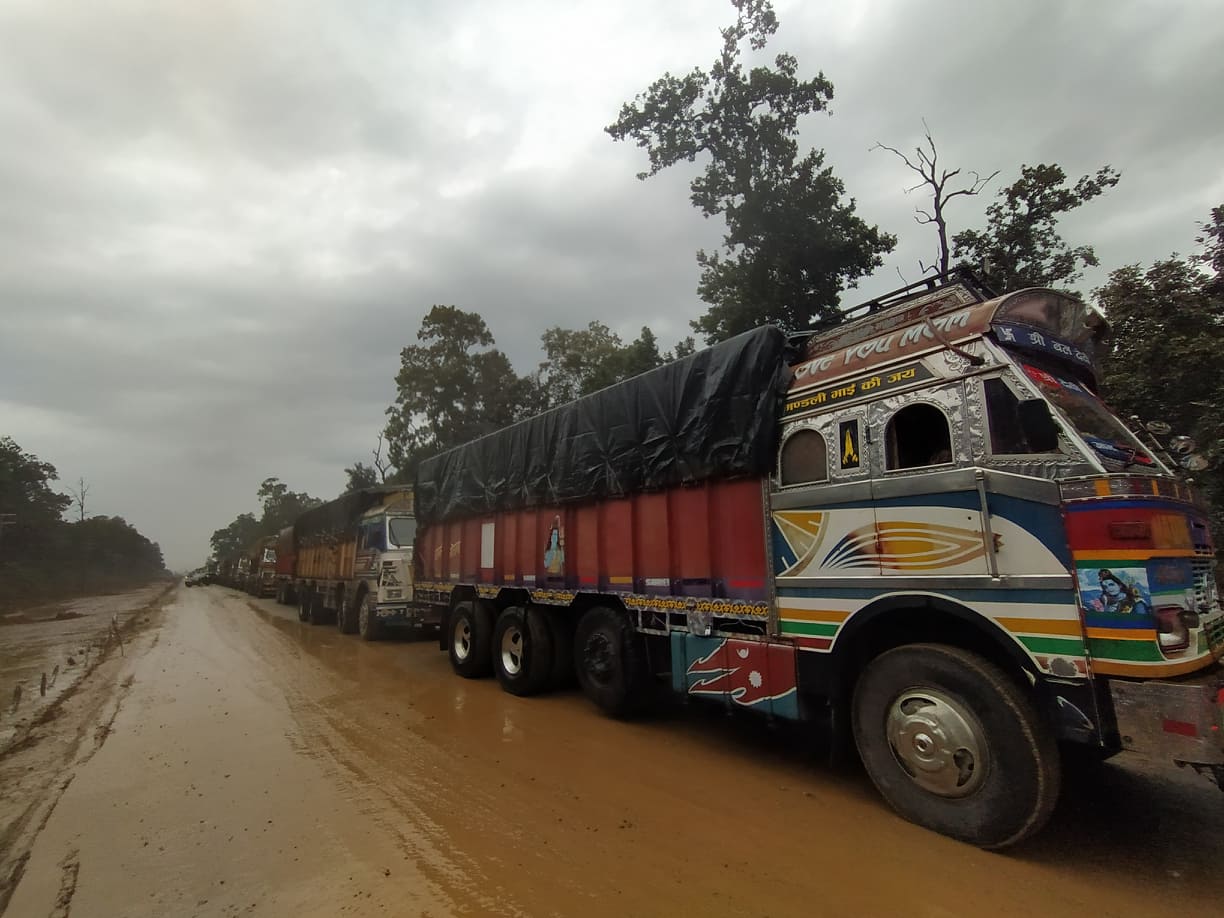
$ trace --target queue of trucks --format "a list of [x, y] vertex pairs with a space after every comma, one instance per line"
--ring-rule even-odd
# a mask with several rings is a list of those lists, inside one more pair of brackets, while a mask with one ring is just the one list
[[986, 848], [1006, 848], [1038, 832], [1058, 800], [1064, 755], [1074, 750], [1102, 758], [1125, 752], [1192, 766], [1224, 787], [1224, 618], [1217, 595], [1215, 550], [1203, 506], [1184, 472], [1195, 464], [1183, 437], [1165, 446], [1149, 429], [1130, 430], [1097, 396], [1096, 360], [1108, 326], [1098, 311], [1060, 292], [1036, 288], [992, 297], [967, 277], [905, 288], [863, 317], [826, 332], [788, 337], [766, 326], [424, 461], [412, 485], [361, 489], [310, 511], [247, 556], [241, 583], [298, 606], [300, 620], [375, 639], [396, 626], [435, 627], [456, 675], [495, 678], [506, 692], [528, 697], [575, 681], [608, 715], [629, 716], [648, 704], [661, 685], [685, 697], [783, 720], [820, 723], [852, 741], [872, 782], [895, 811], [918, 824]]

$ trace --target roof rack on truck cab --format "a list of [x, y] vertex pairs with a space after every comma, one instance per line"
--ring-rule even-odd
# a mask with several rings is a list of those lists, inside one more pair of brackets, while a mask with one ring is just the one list
[[886, 328], [908, 323], [956, 307], [984, 302], [999, 295], [970, 269], [962, 266], [915, 282], [845, 310], [843, 322], [833, 328], [801, 332], [789, 336], [789, 343], [802, 360], [826, 348], [848, 345], [874, 336]]

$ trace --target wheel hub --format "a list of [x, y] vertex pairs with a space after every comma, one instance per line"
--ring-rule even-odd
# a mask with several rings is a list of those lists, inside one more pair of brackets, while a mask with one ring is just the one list
[[587, 673], [592, 680], [602, 685], [608, 684], [614, 674], [615, 666], [612, 643], [606, 635], [597, 632], [591, 635], [586, 644], [584, 651]]
[[471, 652], [472, 633], [470, 624], [465, 618], [460, 620], [455, 627], [452, 638], [452, 642], [456, 659], [462, 662], [466, 660]]
[[509, 676], [516, 676], [521, 672], [523, 663], [523, 638], [522, 631], [517, 627], [508, 627], [502, 635], [500, 650], [502, 668]]
[[936, 689], [918, 687], [909, 689], [899, 695], [889, 708], [886, 730], [891, 749], [898, 762], [916, 784], [939, 796], [957, 798], [972, 794], [985, 779], [988, 765], [988, 750], [983, 729], [972, 712], [959, 701]]

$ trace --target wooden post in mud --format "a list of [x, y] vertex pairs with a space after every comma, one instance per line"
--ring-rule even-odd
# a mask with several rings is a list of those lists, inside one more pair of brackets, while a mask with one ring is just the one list
[[46, 672], [45, 671], [41, 674], [40, 689], [40, 696], [45, 697], [47, 689], [48, 681]]

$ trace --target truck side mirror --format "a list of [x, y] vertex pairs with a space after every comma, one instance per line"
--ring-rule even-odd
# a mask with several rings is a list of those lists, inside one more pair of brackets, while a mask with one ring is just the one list
[[1020, 401], [1016, 407], [1021, 430], [1032, 452], [1053, 452], [1058, 450], [1058, 427], [1050, 413], [1048, 404], [1043, 399], [1029, 399]]

